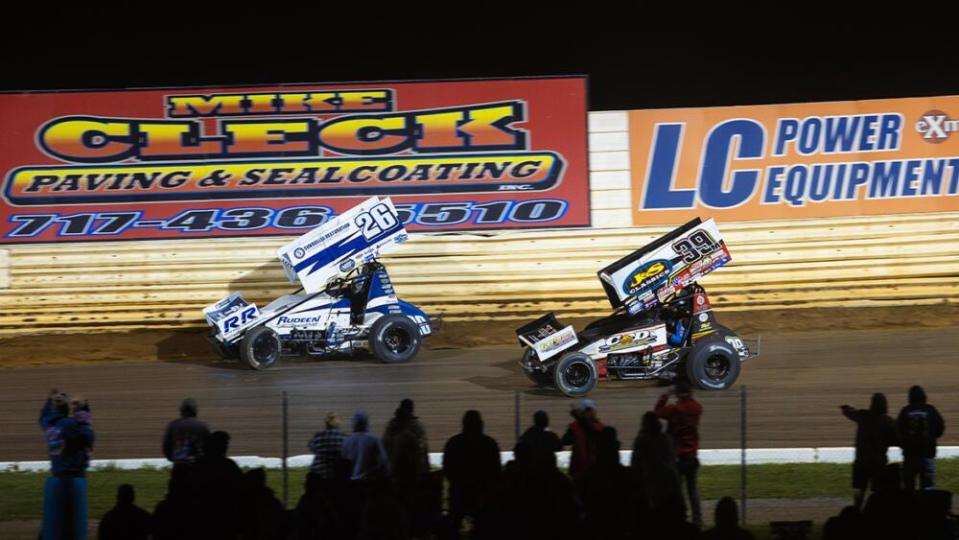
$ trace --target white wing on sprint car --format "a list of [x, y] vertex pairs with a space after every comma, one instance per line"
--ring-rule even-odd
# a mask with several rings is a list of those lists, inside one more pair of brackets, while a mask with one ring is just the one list
[[402, 222], [390, 200], [372, 197], [361, 204], [333, 218], [321, 226], [280, 248], [277, 252], [288, 278], [293, 283], [299, 282], [307, 293], [315, 293], [323, 290], [332, 278], [346, 273], [358, 266], [375, 258], [397, 244], [404, 242], [408, 237]]
[[666, 301], [685, 286], [690, 284], [730, 261], [731, 257], [716, 225], [711, 218], [704, 222], [696, 218], [598, 272], [600, 280], [614, 309], [625, 306], [632, 315], [655, 307], [658, 303]]
[[554, 315], [551, 313], [516, 330], [517, 336], [521, 344], [528, 346], [536, 352], [538, 359], [542, 362], [576, 345], [579, 341], [575, 330], [572, 325], [563, 327], [556, 319]]

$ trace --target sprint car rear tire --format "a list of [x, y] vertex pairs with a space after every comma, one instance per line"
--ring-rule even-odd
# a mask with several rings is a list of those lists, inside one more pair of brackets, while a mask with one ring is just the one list
[[[554, 381], [553, 373], [549, 371], [542, 371], [533, 369], [529, 370], [524, 367], [523, 372], [529, 380], [539, 387], [549, 386], [553, 385]], [[533, 350], [529, 348], [525, 349], [522, 361], [524, 366], [533, 366]]]
[[593, 389], [597, 381], [598, 375], [596, 366], [589, 356], [580, 352], [571, 352], [562, 356], [556, 365], [553, 371], [554, 384], [562, 393], [570, 397], [578, 397], [583, 396]]
[[709, 336], [698, 341], [690, 350], [685, 361], [686, 374], [690, 382], [697, 387], [704, 390], [721, 390], [731, 387], [738, 377], [741, 367], [741, 361], [737, 352], [725, 339], [727, 334], [720, 332], [715, 335]]
[[406, 316], [398, 314], [391, 314], [379, 318], [372, 325], [369, 337], [370, 347], [374, 355], [384, 363], [405, 363], [412, 359], [417, 353], [421, 345], [422, 339], [419, 326]]
[[250, 368], [256, 370], [265, 370], [274, 365], [278, 360], [282, 351], [282, 347], [279, 337], [274, 330], [266, 326], [258, 326], [247, 332], [240, 344], [240, 359]]

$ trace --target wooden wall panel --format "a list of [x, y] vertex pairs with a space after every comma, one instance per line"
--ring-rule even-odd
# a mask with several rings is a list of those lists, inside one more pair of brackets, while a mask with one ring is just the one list
[[[286, 280], [273, 253], [286, 238], [237, 239], [16, 246], [9, 250], [10, 289], [0, 290], [0, 330], [7, 333], [46, 329], [173, 327], [202, 325], [201, 308], [235, 290], [261, 305], [294, 289]], [[959, 302], [959, 214], [926, 214], [808, 221], [720, 224], [735, 261], [702, 282], [723, 310], [916, 304]], [[529, 319], [551, 309], [561, 316], [602, 315], [609, 310], [594, 272], [665, 231], [661, 228], [621, 228], [617, 229], [507, 232], [491, 236], [455, 235], [413, 235], [410, 242], [394, 256], [385, 259], [401, 296], [448, 320]]]

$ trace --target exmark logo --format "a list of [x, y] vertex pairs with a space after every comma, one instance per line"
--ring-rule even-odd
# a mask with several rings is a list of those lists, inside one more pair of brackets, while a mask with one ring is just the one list
[[933, 110], [926, 113], [916, 122], [915, 127], [916, 131], [922, 136], [923, 140], [929, 143], [936, 144], [942, 143], [948, 139], [952, 133], [959, 131], [959, 120], [952, 120], [945, 112], [937, 110]]

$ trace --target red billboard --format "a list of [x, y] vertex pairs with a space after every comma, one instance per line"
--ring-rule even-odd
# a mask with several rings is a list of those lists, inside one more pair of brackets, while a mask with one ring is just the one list
[[371, 196], [390, 197], [411, 231], [432, 231], [589, 226], [586, 79], [582, 77], [487, 80], [284, 85], [272, 87], [194, 88], [0, 94], [0, 171], [2, 183], [0, 243], [302, 234]]

